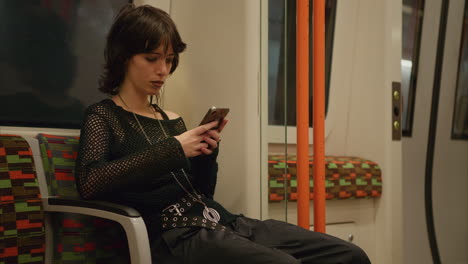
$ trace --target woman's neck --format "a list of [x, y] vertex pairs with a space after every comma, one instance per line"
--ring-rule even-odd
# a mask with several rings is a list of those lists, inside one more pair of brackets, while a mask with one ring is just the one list
[[121, 89], [118, 95], [113, 98], [115, 102], [116, 102], [123, 107], [130, 111], [137, 112], [135, 113], [147, 112], [149, 104], [148, 100], [148, 96], [144, 94], [139, 94], [131, 90], [127, 89]]

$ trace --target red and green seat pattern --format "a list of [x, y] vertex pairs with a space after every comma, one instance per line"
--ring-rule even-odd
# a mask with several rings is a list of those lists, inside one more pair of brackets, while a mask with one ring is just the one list
[[[53, 213], [51, 218], [54, 231], [54, 263], [68, 264], [83, 263], [130, 263], [128, 245], [124, 230], [119, 224], [110, 220], [89, 216], [77, 214], [63, 213]], [[75, 161], [77, 157], [79, 138], [71, 136], [59, 136], [44, 134], [39, 134], [37, 137], [40, 147], [44, 170], [49, 189], [49, 196], [54, 196], [80, 199], [76, 186], [74, 173]]]
[[[374, 197], [380, 197], [382, 192], [382, 179], [381, 170], [378, 164], [372, 161], [356, 157], [326, 156], [325, 161], [326, 199], [344, 199]], [[285, 200], [285, 192], [287, 200], [297, 200], [297, 181], [296, 156], [288, 156], [287, 162], [284, 155], [269, 155], [268, 167], [269, 175], [269, 202]], [[314, 198], [313, 187], [313, 157], [309, 157], [310, 175], [310, 199]]]
[[44, 222], [43, 220], [44, 216], [39, 188], [31, 150], [28, 143], [22, 137], [14, 135], [0, 135], [0, 264], [15, 263], [26, 263], [31, 264], [44, 263], [45, 245]]

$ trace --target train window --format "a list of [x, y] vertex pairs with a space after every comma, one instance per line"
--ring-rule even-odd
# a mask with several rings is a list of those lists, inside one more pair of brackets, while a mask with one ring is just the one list
[[[296, 126], [296, 18], [296, 1], [274, 0], [268, 0], [268, 58], [269, 62], [268, 69], [268, 124], [271, 126]], [[326, 63], [326, 78], [325, 82], [326, 90], [326, 112], [328, 107], [328, 101], [330, 77], [332, 52], [336, 7], [336, 0], [326, 0]], [[311, 77], [309, 83], [310, 99], [309, 97], [310, 106], [309, 113], [310, 125], [312, 125], [312, 79]], [[309, 24], [310, 32], [310, 61], [312, 61], [312, 15], [310, 15], [310, 20]], [[310, 3], [310, 14], [312, 14], [312, 0]], [[312, 76], [312, 64], [310, 64], [310, 76]]]
[[401, 69], [402, 83], [401, 83], [403, 98], [402, 132], [404, 136], [411, 136], [413, 119], [413, 114], [417, 76], [418, 63], [422, 25], [424, 9], [424, 0], [403, 0], [403, 12], [402, 16], [403, 22], [402, 50]]
[[462, 34], [458, 71], [457, 86], [454, 107], [453, 121], [452, 128], [452, 139], [468, 139], [468, 2], [465, 6]]
[[114, 17], [117, 12], [128, 0], [81, 1], [77, 0], [42, 0], [12, 1], [0, 0], [0, 125], [9, 126], [51, 127], [64, 128], [79, 128], [84, 108], [104, 97], [97, 89], [97, 82], [104, 61], [103, 54], [106, 36]]

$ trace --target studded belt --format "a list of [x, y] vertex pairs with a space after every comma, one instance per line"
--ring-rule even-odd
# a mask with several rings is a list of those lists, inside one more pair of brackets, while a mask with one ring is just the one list
[[191, 207], [196, 203], [196, 199], [186, 196], [181, 198], [178, 202], [167, 207], [162, 211], [161, 217], [162, 229], [167, 230], [174, 228], [189, 227], [201, 227], [203, 228], [221, 231], [226, 231], [226, 227], [221, 224], [206, 219], [202, 216], [197, 216], [185, 215], [184, 213], [188, 212]]

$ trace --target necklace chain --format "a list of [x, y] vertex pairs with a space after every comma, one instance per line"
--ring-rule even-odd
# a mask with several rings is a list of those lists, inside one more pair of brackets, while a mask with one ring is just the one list
[[[205, 209], [203, 213], [206, 218], [214, 222], [218, 222], [220, 218], [218, 212], [211, 208], [209, 208], [201, 198], [201, 195], [196, 192], [196, 190], [189, 179], [183, 167], [181, 170], [186, 180], [189, 184], [195, 195], [195, 196], [191, 193], [184, 187], [176, 176], [174, 172], [170, 172], [173, 178], [184, 191], [191, 197], [198, 202], [203, 205]], [[124, 105], [133, 115], [139, 127], [146, 139], [149, 144], [153, 146], [153, 144], [146, 133], [145, 129], [144, 129], [135, 113], [131, 109], [124, 101], [120, 94], [118, 94], [119, 99]], [[168, 136], [160, 120], [156, 115], [156, 111], [150, 104], [149, 108], [153, 111], [151, 111], [155, 117], [166, 139]]]
[[[139, 121], [139, 120], [136, 115], [125, 102], [122, 98], [120, 94], [118, 94], [118, 96], [120, 100], [131, 113], [132, 113], [140, 128], [140, 129], [144, 135], [149, 144], [152, 145], [152, 144], [148, 136], [143, 128], [143, 127]], [[163, 131], [166, 137], [167, 136], [164, 130]]]

